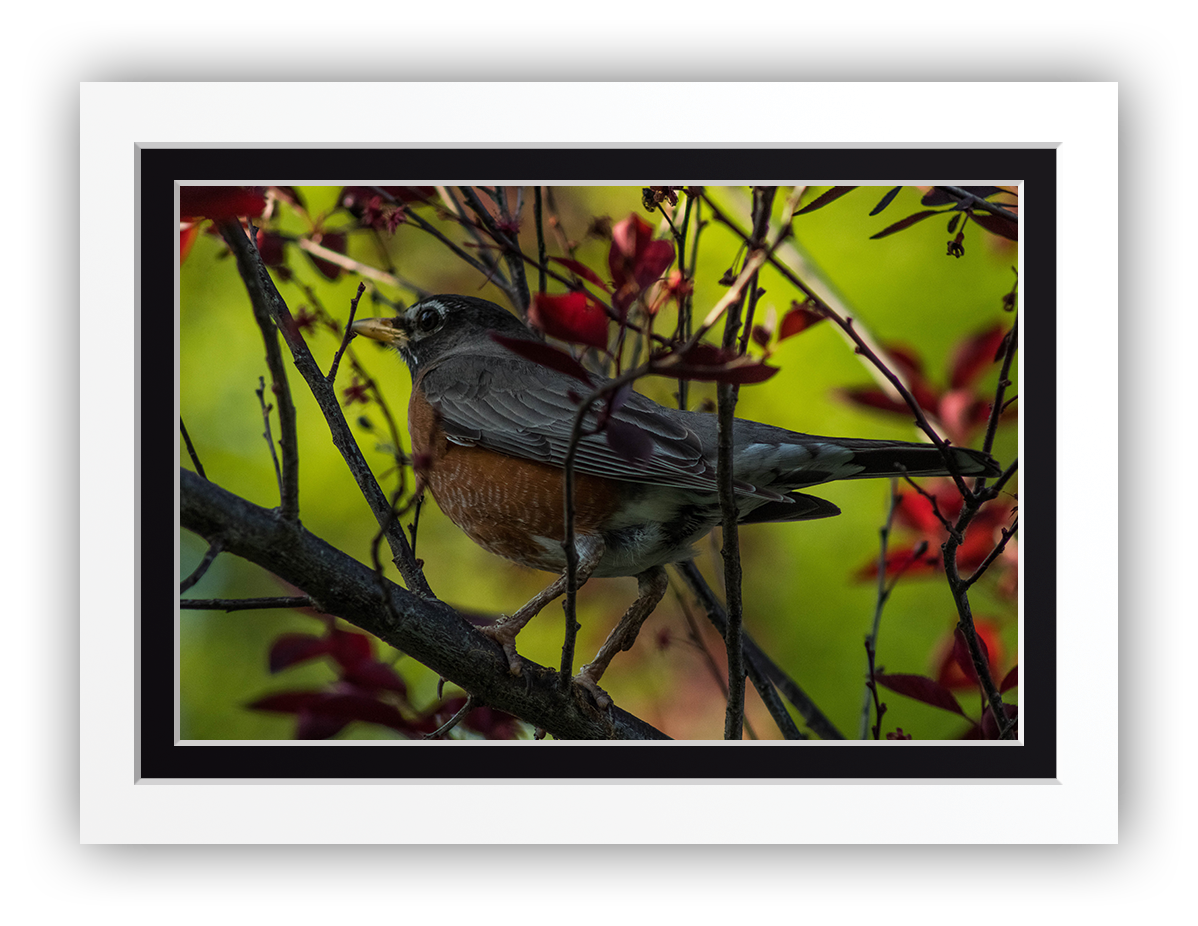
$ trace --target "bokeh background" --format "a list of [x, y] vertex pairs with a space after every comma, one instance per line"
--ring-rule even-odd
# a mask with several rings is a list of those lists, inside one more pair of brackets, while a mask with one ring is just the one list
[[[946, 255], [947, 217], [935, 217], [877, 241], [869, 237], [921, 208], [919, 188], [904, 187], [882, 215], [868, 215], [887, 189], [862, 188], [794, 222], [795, 237], [778, 254], [816, 289], [835, 298], [873, 339], [920, 356], [930, 383], [944, 390], [953, 351], [978, 332], [1014, 321], [1002, 302], [1014, 285], [1015, 244], [969, 225], [961, 258]], [[850, 739], [858, 734], [865, 680], [864, 638], [873, 619], [877, 588], [862, 572], [875, 562], [890, 491], [888, 479], [830, 484], [814, 491], [842, 507], [841, 517], [809, 523], [747, 526], [741, 529], [746, 629]], [[266, 372], [262, 345], [242, 282], [223, 242], [201, 225], [180, 265], [179, 410], [210, 479], [261, 506], [277, 505], [278, 490], [255, 391]], [[362, 276], [313, 261], [292, 239], [322, 240], [362, 264], [390, 270], [413, 288], [370, 280], [358, 316], [387, 315], [422, 291], [479, 295], [510, 308], [499, 289], [415, 224], [400, 221], [391, 232], [364, 231], [339, 186], [294, 188], [300, 209], [280, 201], [260, 223], [285, 242], [275, 281], [294, 314], [319, 308], [343, 322]], [[179, 623], [181, 732], [184, 739], [283, 739], [295, 736], [295, 716], [251, 710], [247, 705], [272, 692], [327, 685], [336, 673], [320, 659], [271, 675], [266, 662], [272, 642], [285, 632], [322, 633], [322, 623], [309, 613], [283, 610], [227, 613], [183, 610]], [[719, 739], [723, 732], [722, 643], [673, 573], [670, 591], [630, 652], [617, 656], [603, 682], [619, 705], [678, 739]], [[775, 345], [770, 362], [781, 368], [771, 380], [741, 388], [737, 415], [813, 434], [918, 440], [910, 419], [846, 401], [842, 390], [875, 385], [874, 377], [834, 325], [822, 323]], [[376, 526], [301, 379], [290, 371], [299, 422], [301, 520], [307, 529], [367, 564]], [[489, 614], [510, 613], [552, 580], [474, 547], [429, 501], [421, 513], [417, 551], [434, 592], [456, 607]], [[877, 662], [889, 671], [936, 676], [957, 615], [943, 577], [908, 575], [898, 581], [883, 615]], [[638, 214], [668, 238], [660, 217], [643, 209], [641, 187], [570, 187], [551, 190], [557, 232], [548, 236], [549, 253], [563, 255], [557, 234], [578, 244], [574, 256], [606, 277], [609, 241], [602, 237], [603, 220]], [[588, 660], [635, 595], [635, 579], [596, 579], [580, 590], [578, 663]], [[999, 678], [1017, 662], [1017, 617], [1008, 567], [1004, 582], [985, 578], [972, 591], [974, 613], [986, 625]], [[726, 292], [719, 280], [744, 257], [739, 237], [711, 221], [701, 229], [693, 309], [698, 318]], [[224, 554], [188, 596], [226, 598], [300, 593], [252, 565]], [[898, 728], [920, 739], [959, 738], [970, 725], [955, 715], [885, 690], [884, 733]], [[375, 406], [349, 404], [345, 410], [361, 446], [387, 493], [397, 482], [385, 420]], [[378, 382], [403, 430], [410, 380], [398, 356], [358, 339], [349, 349]], [[553, 603], [519, 635], [520, 652], [541, 664], [557, 665], [562, 635], [561, 607]], [[403, 675], [410, 703], [423, 711], [438, 703], [436, 674], [375, 641], [376, 653]], [[758, 323], [783, 316], [802, 295], [769, 266], [762, 270]], [[712, 197], [746, 229], [751, 201], [748, 188], [711, 188]], [[322, 369], [328, 369], [340, 337], [316, 324], [303, 332]], [[698, 546], [698, 564], [718, 590], [721, 574], [718, 531]], [[756, 737], [776, 738], [778, 732], [749, 685], [747, 720]], [[204, 556], [205, 542], [182, 531], [180, 572], [186, 576]], [[531, 190], [524, 193], [519, 238], [525, 253], [536, 253]], [[1013, 417], [1000, 427], [994, 454], [1006, 465], [1018, 454]], [[675, 382], [650, 378], [637, 387], [663, 403], [674, 403]], [[395, 738], [390, 729], [354, 722], [338, 738]], [[467, 237], [429, 206], [414, 205], [456, 242]], [[990, 363], [974, 387], [977, 395], [992, 396], [999, 366]], [[692, 383], [689, 407], [715, 400], [713, 385]], [[979, 715], [977, 694], [966, 686], [956, 692], [967, 714]], [[891, 545], [911, 544], [918, 536], [897, 526]], [[337, 386], [351, 386], [353, 372], [343, 363]], [[192, 465], [180, 440], [180, 465]], [[804, 203], [827, 188], [812, 187]], [[445, 697], [462, 694], [447, 684]]]

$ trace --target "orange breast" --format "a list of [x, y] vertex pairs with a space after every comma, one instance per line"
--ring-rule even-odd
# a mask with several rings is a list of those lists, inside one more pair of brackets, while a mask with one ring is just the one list
[[[416, 388], [409, 406], [409, 430], [418, 466], [433, 497], [452, 522], [483, 548], [524, 565], [556, 572], [564, 568], [564, 558], [559, 545], [564, 537], [564, 471], [554, 466], [513, 457], [482, 448], [457, 445], [447, 439], [433, 408]], [[575, 534], [597, 533], [619, 507], [620, 483], [587, 474], [575, 474]]]

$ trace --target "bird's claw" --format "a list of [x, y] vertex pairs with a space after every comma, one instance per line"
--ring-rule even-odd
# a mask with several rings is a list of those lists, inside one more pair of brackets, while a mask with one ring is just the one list
[[482, 634], [500, 645], [508, 661], [510, 674], [517, 676], [522, 676], [524, 659], [517, 652], [515, 646], [516, 633], [506, 626], [506, 618], [502, 618], [494, 624], [478, 628]]
[[573, 679], [574, 684], [588, 695], [596, 707], [600, 710], [606, 710], [611, 707], [613, 703], [611, 698], [598, 684], [598, 676], [593, 673], [591, 664], [586, 664]]

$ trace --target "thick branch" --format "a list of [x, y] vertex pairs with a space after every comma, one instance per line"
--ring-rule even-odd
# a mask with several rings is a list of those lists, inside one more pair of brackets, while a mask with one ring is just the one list
[[[296, 525], [184, 470], [180, 472], [182, 526], [206, 538], [222, 537], [225, 549], [259, 565], [306, 592], [324, 612], [334, 614], [396, 647], [482, 701], [546, 730], [559, 739], [665, 739], [661, 732], [614, 706], [607, 716], [584, 712], [569, 694], [563, 694], [555, 685], [556, 671], [527, 662], [523, 678], [511, 677], [501, 647], [485, 638], [456, 611], [440, 602], [421, 598], [388, 581], [381, 584], [371, 569]], [[390, 606], [381, 599], [386, 592]]]

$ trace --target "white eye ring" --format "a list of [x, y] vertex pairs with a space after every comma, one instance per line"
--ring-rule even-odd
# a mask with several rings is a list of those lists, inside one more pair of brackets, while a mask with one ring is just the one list
[[426, 306], [419, 311], [416, 317], [415, 321], [417, 329], [422, 333], [427, 334], [432, 332], [439, 328], [443, 319], [443, 312], [431, 306]]

